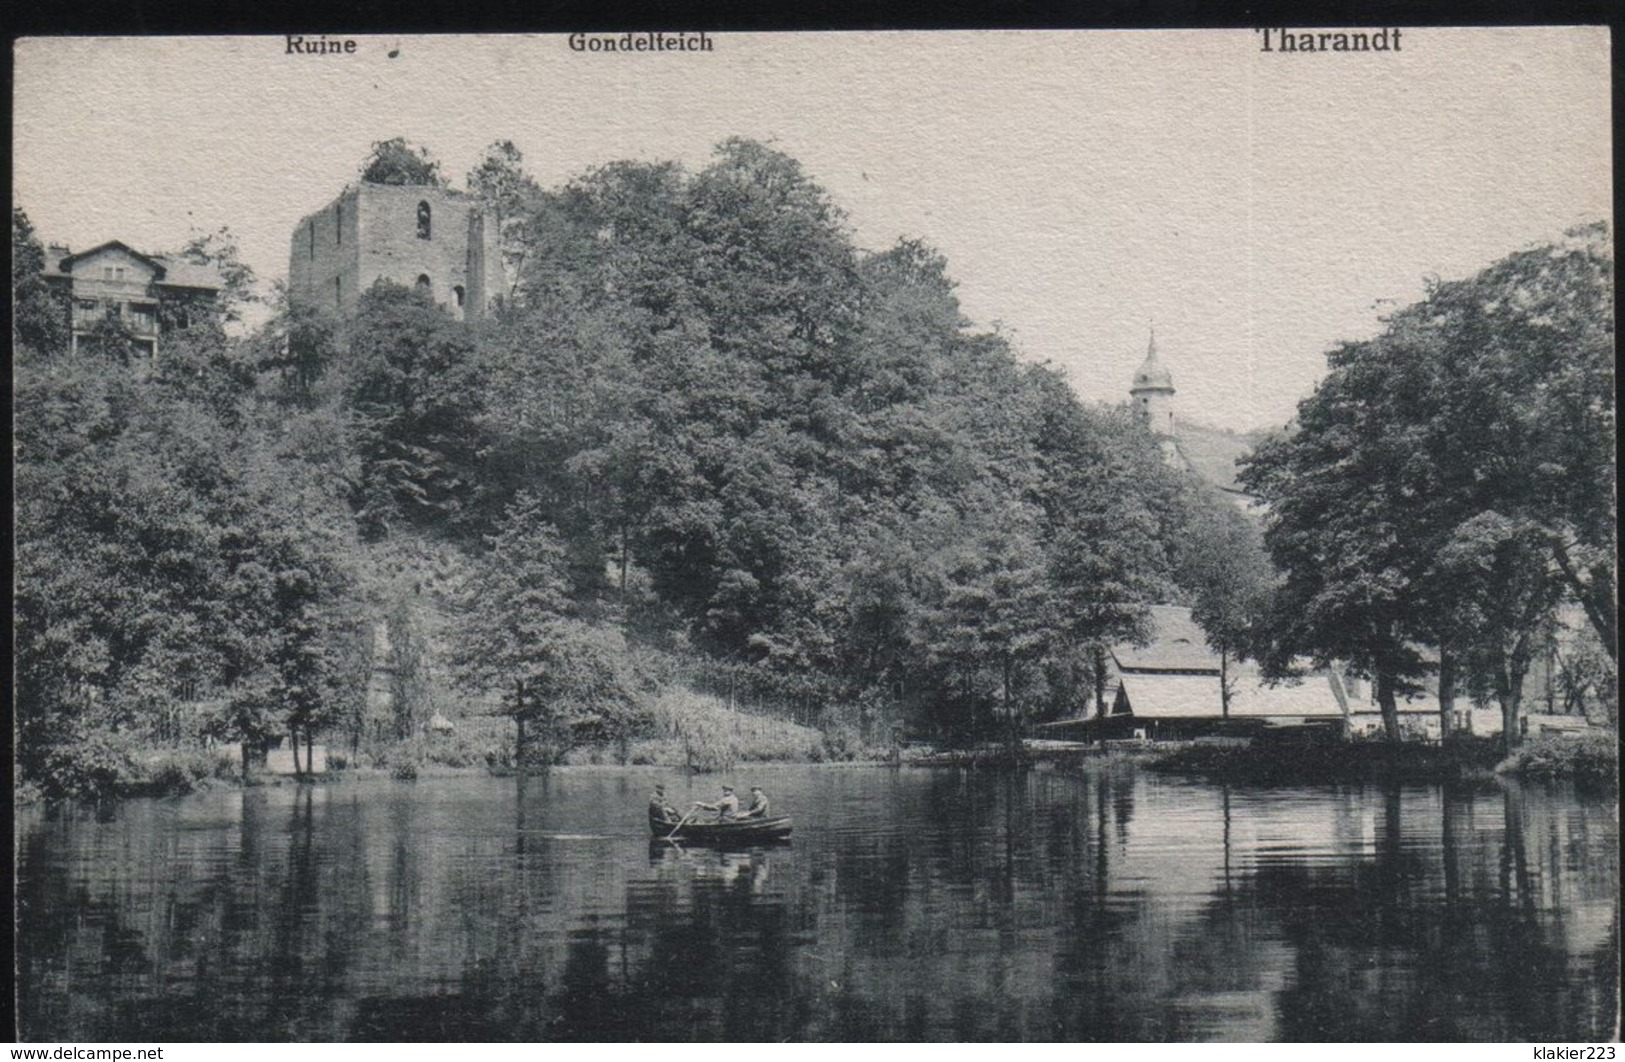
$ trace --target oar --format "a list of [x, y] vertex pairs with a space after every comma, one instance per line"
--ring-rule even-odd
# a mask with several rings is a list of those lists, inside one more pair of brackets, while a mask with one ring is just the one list
[[684, 815], [666, 838], [669, 842], [687, 822], [699, 808], [699, 804], [697, 802], [686, 815]]

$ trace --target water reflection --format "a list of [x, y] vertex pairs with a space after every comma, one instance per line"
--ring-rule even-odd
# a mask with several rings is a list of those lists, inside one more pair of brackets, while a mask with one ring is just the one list
[[992, 1040], [1592, 1040], [1610, 1037], [1618, 1007], [1618, 827], [1612, 806], [1549, 790], [1416, 788], [1234, 789], [1119, 770], [1003, 772], [783, 769], [757, 773], [798, 822], [794, 844], [744, 852], [650, 843], [641, 808], [650, 772], [559, 772], [550, 777], [288, 787], [126, 803], [101, 816], [72, 808], [29, 811], [18, 820], [19, 1018], [24, 1039], [269, 1040]]

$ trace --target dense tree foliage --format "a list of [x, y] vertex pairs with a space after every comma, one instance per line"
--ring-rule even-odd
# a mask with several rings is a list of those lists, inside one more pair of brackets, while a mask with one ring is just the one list
[[398, 137], [374, 143], [370, 154], [361, 167], [360, 179], [368, 183], [403, 186], [439, 186], [445, 183], [438, 163], [424, 147], [412, 144], [403, 138]]
[[[18, 294], [29, 301], [15, 339], [16, 580], [14, 598], [19, 763], [25, 774], [64, 790], [95, 790], [101, 767], [140, 743], [242, 742], [252, 755], [275, 737], [331, 726], [358, 709], [364, 670], [353, 519], [343, 491], [349, 461], [331, 409], [293, 415], [255, 401], [258, 370], [250, 345], [229, 340], [223, 328], [232, 303], [203, 304], [183, 322], [170, 320], [156, 364], [138, 358], [128, 334], [110, 318], [68, 352], [65, 309], [23, 277]], [[19, 211], [13, 215], [19, 255], [38, 265], [39, 248]]]
[[467, 190], [484, 204], [488, 217], [497, 227], [499, 252], [502, 258], [502, 294], [504, 301], [511, 300], [515, 283], [522, 270], [534, 237], [530, 224], [541, 189], [524, 169], [522, 152], [510, 141], [504, 140], [489, 145], [480, 161], [467, 175]]
[[347, 323], [342, 402], [349, 416], [352, 443], [361, 462], [362, 480], [357, 500], [362, 527], [375, 538], [399, 520], [418, 525], [459, 526], [463, 506], [474, 494], [480, 443], [474, 424], [483, 400], [482, 369], [470, 330], [438, 309], [426, 294], [382, 282], [364, 295], [353, 319]]
[[[1247, 475], [1271, 506], [1266, 541], [1282, 574], [1264, 562], [1254, 523], [1165, 460], [1131, 410], [1082, 405], [1055, 371], [1019, 361], [1003, 337], [967, 325], [942, 256], [911, 239], [874, 253], [855, 246], [840, 210], [793, 159], [755, 142], [727, 140], [697, 173], [669, 163], [615, 162], [542, 190], [510, 143], [493, 144], [468, 181], [498, 221], [510, 287], [495, 318], [459, 322], [413, 291], [380, 283], [344, 321], [285, 304], [249, 336], [226, 331], [249, 277], [196, 319], [166, 330], [156, 366], [131, 372], [131, 344], [112, 321], [70, 357], [27, 219], [17, 211], [17, 675], [25, 770], [46, 777], [80, 751], [113, 739], [266, 741], [321, 732], [414, 741], [431, 714], [431, 660], [450, 654], [465, 688], [505, 710], [543, 761], [578, 743], [622, 740], [642, 724], [648, 684], [630, 662], [644, 653], [773, 692], [832, 727], [894, 724], [948, 739], [1015, 735], [1032, 720], [1087, 710], [1102, 690], [1104, 645], [1145, 636], [1149, 603], [1188, 602], [1226, 659], [1246, 648], [1283, 669], [1300, 656], [1350, 662], [1375, 674], [1385, 704], [1432, 665], [1422, 648], [1448, 645], [1470, 691], [1511, 689], [1561, 597], [1581, 602], [1603, 633], [1613, 617], [1612, 479], [1610, 337], [1594, 311], [1612, 276], [1592, 239], [1510, 260], [1463, 285], [1442, 285], [1376, 340], [1344, 347], [1293, 429], [1265, 445]], [[438, 168], [421, 148], [385, 140], [364, 166], [365, 180], [437, 184]], [[233, 269], [235, 247], [226, 230], [195, 241], [186, 253]], [[375, 665], [386, 670], [392, 715], [367, 716], [367, 686]], [[431, 580], [402, 566], [413, 552], [452, 559]], [[1596, 666], [1570, 683], [1597, 685]]]
[[457, 636], [456, 660], [464, 681], [475, 690], [500, 689], [504, 708], [518, 723], [515, 762], [524, 762], [534, 740], [547, 760], [555, 759], [582, 741], [613, 739], [627, 733], [633, 724], [636, 693], [624, 641], [612, 630], [583, 622], [571, 598], [563, 547], [536, 498], [521, 494], [515, 501], [469, 583]]
[[1374, 676], [1389, 733], [1397, 737], [1394, 695], [1426, 673], [1439, 659], [1447, 698], [1461, 666], [1470, 689], [1492, 692], [1501, 703], [1508, 743], [1516, 740], [1520, 690], [1541, 638], [1549, 632], [1564, 600], [1585, 612], [1599, 646], [1613, 659], [1617, 641], [1614, 557], [1617, 551], [1611, 308], [1613, 269], [1605, 228], [1572, 231], [1560, 244], [1519, 252], [1465, 281], [1433, 285], [1425, 300], [1396, 314], [1374, 340], [1344, 345], [1330, 355], [1330, 374], [1300, 408], [1294, 425], [1259, 448], [1244, 478], [1270, 505], [1267, 547], [1285, 576], [1261, 630], [1261, 652], [1279, 668], [1297, 654], [1348, 661]]
[[46, 264], [44, 251], [25, 212], [14, 205], [12, 216], [13, 231], [12, 240], [12, 339], [14, 356], [23, 357], [23, 351], [41, 352], [57, 350], [66, 346], [68, 341], [67, 308], [63, 299], [51, 289], [42, 272]]
[[1066, 707], [1088, 691], [1054, 678], [1093, 666], [1089, 647], [1141, 632], [1145, 604], [1176, 592], [1171, 546], [1187, 513], [1191, 483], [1166, 469], [1139, 422], [1124, 412], [1085, 408], [1048, 369], [1020, 365], [1001, 337], [966, 330], [941, 256], [914, 241], [872, 255], [854, 249], [840, 212], [794, 161], [755, 142], [724, 142], [711, 165], [692, 175], [670, 164], [617, 163], [591, 172], [559, 191], [531, 196], [530, 242], [513, 309], [478, 342], [489, 386], [482, 423], [486, 478], [467, 497], [470, 514], [524, 489], [540, 503], [566, 549], [572, 594], [596, 596], [628, 617], [627, 584], [646, 584], [689, 642], [713, 657], [811, 688], [821, 703], [906, 706], [924, 726], [971, 732]]
[[1230, 663], [1253, 652], [1278, 577], [1264, 549], [1258, 523], [1221, 498], [1193, 491], [1187, 498], [1192, 507], [1175, 547], [1176, 579], [1185, 590], [1194, 619], [1207, 635], [1209, 646], [1220, 655], [1222, 709], [1228, 715], [1235, 686]]
[[[554, 191], [539, 188], [511, 143], [493, 144], [468, 180], [498, 221], [512, 286], [496, 320], [457, 322], [414, 292], [381, 283], [346, 321], [285, 304], [255, 334], [233, 339], [221, 329], [248, 290], [228, 229], [197, 239], [185, 252], [237, 277], [213, 313], [166, 337], [158, 372], [139, 380], [124, 370], [130, 344], [111, 325], [75, 358], [43, 357], [20, 386], [21, 675], [40, 717], [145, 722], [145, 709], [113, 708], [138, 694], [153, 705], [210, 702], [209, 733], [260, 744], [279, 733], [360, 732], [374, 629], [388, 629], [392, 737], [405, 738], [424, 723], [426, 673], [395, 658], [432, 656], [419, 594], [402, 595], [382, 558], [401, 540], [431, 541], [472, 561], [457, 620], [458, 672], [468, 687], [493, 694], [549, 758], [578, 741], [622, 738], [638, 724], [627, 639], [793, 698], [799, 713], [852, 724], [899, 722], [941, 736], [1015, 735], [1028, 719], [1083, 707], [1097, 686], [1102, 645], [1143, 634], [1147, 603], [1179, 596], [1189, 580], [1175, 545], [1206, 504], [1193, 482], [1167, 469], [1142, 426], [1128, 411], [1083, 407], [1053, 371], [1019, 363], [1003, 338], [966, 327], [941, 255], [913, 240], [873, 254], [855, 248], [840, 211], [793, 159], [754, 142], [730, 139], [697, 174], [668, 163], [609, 163]], [[398, 140], [376, 144], [363, 179], [408, 184], [440, 181], [428, 153]], [[38, 314], [36, 346], [52, 348], [48, 314]]]
[[[329, 476], [298, 444], [318, 426], [267, 422], [226, 400], [233, 374], [210, 362], [225, 356], [177, 343], [155, 373], [140, 376], [85, 355], [34, 358], [19, 367], [15, 423], [17, 515], [17, 685], [23, 761], [98, 728], [164, 739], [215, 737], [260, 746], [277, 734], [329, 724], [355, 702], [340, 665], [356, 626], [351, 519]], [[176, 714], [181, 704], [215, 703], [218, 711], [182, 722]]]
[[222, 321], [236, 322], [241, 320], [245, 307], [263, 301], [256, 289], [257, 278], [252, 268], [243, 261], [237, 238], [227, 225], [213, 231], [195, 233], [178, 253], [178, 257], [197, 264], [214, 266], [221, 279], [222, 286], [216, 298], [215, 316]]

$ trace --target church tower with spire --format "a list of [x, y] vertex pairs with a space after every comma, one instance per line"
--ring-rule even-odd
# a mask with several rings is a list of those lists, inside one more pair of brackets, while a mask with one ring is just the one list
[[1165, 455], [1172, 461], [1177, 461], [1174, 438], [1175, 430], [1173, 399], [1175, 392], [1170, 373], [1158, 356], [1153, 328], [1146, 357], [1134, 374], [1130, 393], [1140, 414], [1159, 441]]
[[1176, 423], [1173, 402], [1175, 391], [1171, 374], [1159, 355], [1153, 328], [1145, 358], [1133, 375], [1130, 392], [1135, 410], [1157, 444], [1165, 464], [1170, 468], [1188, 472], [1223, 493], [1245, 512], [1257, 513], [1263, 504], [1248, 493], [1238, 480], [1238, 464], [1257, 442], [1258, 436], [1204, 426], [1198, 422]]

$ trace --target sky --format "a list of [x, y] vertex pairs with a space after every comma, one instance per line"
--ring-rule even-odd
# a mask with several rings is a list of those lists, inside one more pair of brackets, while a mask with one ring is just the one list
[[1612, 219], [1608, 30], [1604, 28], [1404, 29], [1399, 52], [1265, 54], [1253, 30], [715, 34], [710, 53], [612, 54], [573, 52], [564, 36], [358, 37], [354, 55], [288, 55], [283, 37], [22, 40], [16, 43], [13, 195], [43, 237], [81, 250], [113, 238], [150, 253], [180, 247], [194, 231], [229, 226], [261, 279], [285, 278], [292, 227], [354, 180], [372, 142], [400, 135], [428, 147], [457, 185], [491, 142], [512, 139], [545, 187], [615, 159], [676, 160], [695, 170], [731, 135], [764, 140], [797, 159], [843, 210], [856, 244], [879, 251], [902, 237], [922, 239], [945, 254], [967, 317], [1011, 336], [1022, 357], [1059, 368], [1083, 399], [1121, 401], [1154, 324], [1159, 352], [1174, 376], [1178, 416], [1240, 431], [1283, 424], [1324, 372], [1324, 353], [1338, 342], [1376, 334], [1383, 314], [1422, 296], [1427, 277], [1459, 278], [1589, 220]]

